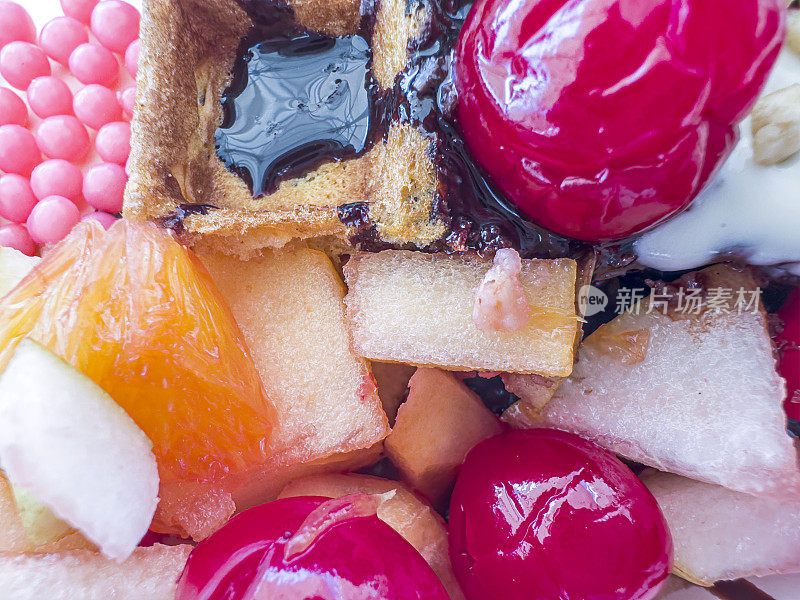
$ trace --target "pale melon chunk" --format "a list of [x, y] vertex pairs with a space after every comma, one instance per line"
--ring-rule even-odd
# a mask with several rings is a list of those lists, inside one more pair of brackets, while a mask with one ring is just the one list
[[[627, 458], [658, 468], [746, 493], [800, 497], [800, 469], [796, 449], [786, 430], [786, 418], [782, 407], [785, 391], [783, 380], [777, 374], [765, 317], [761, 310], [723, 313], [705, 310], [699, 315], [647, 313], [643, 306], [639, 314], [625, 313], [597, 330], [581, 346], [573, 375], [565, 381], [539, 414], [518, 412], [514, 426], [550, 426], [580, 434]], [[693, 278], [705, 280], [707, 288], [754, 289], [755, 284], [748, 274], [722, 265], [705, 269]]]
[[402, 364], [373, 362], [371, 366], [378, 388], [378, 393], [390, 424], [394, 425], [398, 409], [406, 399], [409, 380], [415, 371], [416, 367]]
[[75, 551], [46, 554], [25, 554], [19, 555], [0, 553], [0, 588], [4, 600], [174, 600], [176, 584], [191, 549], [189, 545], [171, 546], [157, 545], [152, 547], [138, 548], [121, 564], [110, 560], [95, 552], [87, 551]]
[[0, 297], [5, 295], [16, 286], [41, 259], [38, 257], [30, 257], [15, 249], [7, 247], [0, 247]]
[[648, 472], [641, 477], [657, 500], [668, 523], [674, 542], [674, 570], [676, 574], [700, 585], [712, 585], [714, 581], [775, 574], [800, 572], [800, 500], [788, 501], [739, 493], [722, 487], [692, 480], [668, 473]]
[[107, 557], [122, 561], [131, 553], [148, 529], [156, 507], [159, 479], [151, 442], [128, 415], [95, 383], [46, 348], [31, 340], [22, 340], [0, 378], [0, 462], [11, 483], [25, 488], [39, 501], [97, 545]]
[[529, 323], [517, 331], [480, 331], [473, 321], [474, 292], [491, 266], [491, 262], [473, 257], [403, 251], [386, 251], [378, 253], [360, 253], [353, 256], [343, 268], [349, 290], [346, 297], [347, 311], [357, 353], [373, 360], [436, 367], [451, 370], [537, 373], [548, 376], [567, 376], [572, 370], [573, 344], [578, 328], [575, 303], [576, 262], [570, 259], [543, 260], [535, 259], [523, 260], [520, 280], [531, 308]]
[[400, 471], [404, 480], [438, 506], [444, 500], [451, 489], [459, 468], [467, 454], [476, 443], [501, 432], [501, 425], [493, 413], [487, 409], [479, 397], [451, 374], [437, 369], [421, 368], [410, 378], [408, 400], [400, 406], [394, 428], [385, 441], [386, 453]]
[[244, 262], [226, 255], [204, 253], [200, 256], [222, 294], [229, 304], [248, 344], [266, 390], [276, 409], [276, 429], [271, 442], [274, 452], [271, 463], [233, 495], [240, 508], [273, 499], [289, 479], [322, 469], [328, 463], [343, 463], [352, 468], [369, 464], [381, 450], [380, 444], [390, 430], [367, 362], [354, 353], [345, 321], [344, 284], [328, 257], [323, 253], [307, 249], [265, 251], [264, 256]]
[[281, 492], [280, 497], [311, 496], [320, 496], [334, 498], [358, 493], [371, 494], [383, 494], [394, 490], [394, 496], [382, 503], [378, 511], [378, 517], [402, 535], [426, 560], [442, 582], [451, 600], [463, 600], [464, 596], [455, 578], [449, 556], [448, 543], [448, 532], [442, 519], [431, 507], [402, 483], [366, 475], [350, 474], [329, 474], [309, 477], [293, 481]]

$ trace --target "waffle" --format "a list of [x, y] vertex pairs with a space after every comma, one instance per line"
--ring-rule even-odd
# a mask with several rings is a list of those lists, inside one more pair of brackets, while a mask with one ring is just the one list
[[[157, 221], [178, 231], [187, 242], [247, 258], [265, 247], [279, 247], [298, 239], [312, 239], [314, 244], [346, 249], [368, 220], [374, 242], [425, 247], [446, 235], [447, 227], [434, 208], [438, 183], [431, 138], [408, 123], [390, 122], [384, 135], [365, 153], [353, 159], [326, 162], [302, 176], [283, 180], [273, 192], [255, 198], [245, 181], [223, 164], [215, 151], [215, 132], [222, 119], [221, 96], [231, 80], [231, 72], [241, 41], [253, 25], [242, 5], [233, 0], [146, 0], [141, 27], [141, 51], [129, 173], [124, 210], [126, 218]], [[404, 0], [382, 0], [372, 26], [372, 75], [382, 90], [389, 89], [408, 61], [408, 42], [419, 32], [425, 20], [424, 9], [408, 10]], [[299, 24], [310, 30], [334, 36], [356, 33], [363, 22], [358, 2], [351, 0], [293, 0], [289, 3]]]

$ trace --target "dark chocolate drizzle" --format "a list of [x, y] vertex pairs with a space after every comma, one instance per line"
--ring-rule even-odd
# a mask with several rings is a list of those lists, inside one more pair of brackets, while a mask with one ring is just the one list
[[518, 396], [507, 390], [500, 376], [490, 378], [486, 378], [478, 376], [470, 377], [463, 380], [463, 383], [472, 391], [480, 397], [485, 406], [495, 414], [500, 415], [509, 407], [520, 399]]
[[160, 226], [173, 230], [178, 234], [184, 233], [184, 219], [191, 214], [199, 214], [206, 215], [210, 210], [219, 208], [217, 206], [209, 204], [193, 203], [185, 203], [179, 205], [173, 212], [166, 215], [160, 219]]
[[718, 581], [707, 590], [722, 600], [775, 600], [774, 597], [768, 594], [750, 582], [744, 579], [740, 579], [729, 581]]
[[367, 41], [361, 34], [335, 38], [303, 29], [296, 23], [292, 10], [282, 3], [250, 0], [242, 3], [255, 23], [252, 31], [242, 42], [234, 67], [232, 81], [222, 98], [223, 118], [215, 137], [217, 154], [226, 165], [246, 182], [255, 197], [274, 192], [282, 180], [303, 176], [326, 162], [352, 158], [368, 150], [374, 141], [375, 97], [377, 86], [371, 75], [372, 52]]

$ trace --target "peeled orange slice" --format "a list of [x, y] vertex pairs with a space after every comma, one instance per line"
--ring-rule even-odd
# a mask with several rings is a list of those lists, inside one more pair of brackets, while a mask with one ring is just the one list
[[0, 302], [0, 368], [6, 364], [18, 342], [27, 336], [45, 345], [95, 381], [121, 405], [153, 442], [162, 482], [203, 482], [213, 485], [241, 476], [266, 459], [274, 409], [265, 396], [257, 370], [237, 325], [208, 274], [193, 253], [175, 241], [169, 233], [153, 225], [118, 222], [106, 232], [91, 221], [84, 222], [59, 244]]

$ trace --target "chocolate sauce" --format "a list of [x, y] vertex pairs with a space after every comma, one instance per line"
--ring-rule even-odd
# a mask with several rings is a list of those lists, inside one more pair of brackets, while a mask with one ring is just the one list
[[722, 600], [776, 600], [771, 596], [750, 582], [744, 579], [729, 581], [719, 581], [707, 590]]
[[518, 396], [507, 390], [500, 376], [489, 378], [475, 376], [463, 380], [463, 384], [480, 397], [484, 405], [495, 414], [500, 415], [509, 407], [520, 399]]
[[191, 214], [199, 214], [206, 215], [209, 210], [218, 208], [217, 206], [209, 204], [193, 203], [181, 204], [171, 213], [161, 218], [160, 222], [161, 226], [172, 230], [179, 234], [184, 233], [184, 219]]
[[326, 162], [353, 158], [372, 146], [373, 137], [375, 83], [370, 70], [372, 53], [366, 39], [359, 35], [332, 37], [305, 30], [296, 23], [291, 9], [277, 2], [267, 1], [243, 2], [255, 24], [253, 30], [243, 41], [234, 68], [232, 83], [222, 96], [223, 120], [216, 133], [216, 149], [221, 160], [247, 183], [255, 197], [274, 192], [282, 180], [303, 176]]

